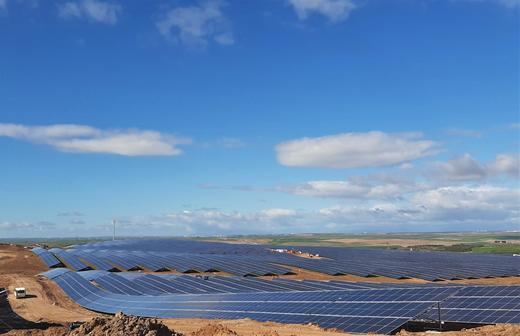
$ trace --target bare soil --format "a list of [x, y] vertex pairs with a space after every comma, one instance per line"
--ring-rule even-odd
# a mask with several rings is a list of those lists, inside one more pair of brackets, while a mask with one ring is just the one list
[[[424, 280], [418, 279], [405, 279], [401, 280], [387, 277], [380, 276], [376, 277], [363, 277], [352, 275], [340, 275], [336, 276], [312, 271], [300, 268], [283, 265], [285, 267], [291, 269], [292, 272], [297, 273], [294, 275], [289, 275], [279, 276], [279, 278], [287, 279], [302, 280], [334, 280], [338, 281], [359, 282], [389, 283], [410, 283], [414, 284], [427, 283], [429, 282]], [[272, 279], [277, 277], [269, 276], [264, 277], [264, 279]]]
[[470, 329], [460, 331], [437, 333], [426, 332], [416, 333], [402, 331], [397, 334], [397, 336], [430, 336], [434, 335], [451, 336], [516, 336], [520, 335], [520, 325], [510, 325], [506, 325], [486, 326], [478, 328]]
[[[272, 322], [260, 322], [248, 319], [232, 320], [220, 320], [210, 321], [202, 319], [169, 319], [161, 321], [167, 325], [167, 326], [187, 335], [202, 336], [214, 336], [209, 330], [232, 330], [235, 334], [228, 335], [248, 336], [292, 336], [296, 335], [315, 336], [335, 336], [348, 335], [350, 334], [332, 330], [325, 330], [317, 326], [309, 324], [305, 325], [293, 324], [284, 324]], [[224, 328], [214, 326], [217, 325], [224, 327]], [[204, 333], [199, 332], [201, 328]]]
[[425, 245], [435, 245], [450, 246], [459, 243], [459, 242], [451, 240], [440, 240], [434, 239], [430, 240], [422, 239], [410, 239], [388, 238], [381, 239], [353, 238], [338, 238], [334, 239], [330, 239], [324, 240], [324, 242], [344, 244], [347, 245], [359, 245], [382, 246], [396, 246], [409, 247]]
[[162, 323], [154, 319], [144, 318], [139, 317], [127, 316], [121, 313], [117, 313], [113, 318], [105, 318], [97, 317], [79, 327], [71, 332], [69, 336], [81, 336], [85, 335], [94, 336], [103, 336], [107, 335], [120, 336], [132, 335], [141, 336], [183, 336], [183, 335], [173, 330], [171, 330]]

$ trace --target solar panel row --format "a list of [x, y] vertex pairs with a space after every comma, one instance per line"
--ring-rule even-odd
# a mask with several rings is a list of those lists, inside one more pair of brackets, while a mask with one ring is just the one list
[[126, 251], [84, 250], [71, 249], [67, 251], [71, 254], [80, 258], [93, 267], [100, 270], [140, 270], [145, 269], [156, 272], [160, 271], [173, 270], [184, 273], [201, 272], [224, 272], [236, 275], [245, 276], [254, 276], [291, 274], [290, 269], [272, 264], [268, 261], [256, 260], [247, 257], [231, 256], [187, 254], [152, 253], [141, 251]]
[[[520, 323], [520, 286], [485, 286], [481, 287], [468, 287], [462, 289], [454, 295], [442, 302], [441, 307], [441, 319], [445, 321], [471, 323], [486, 323], [490, 324], [501, 323]], [[432, 308], [421, 317], [435, 320], [438, 316], [438, 311]]]
[[291, 247], [296, 250], [300, 250], [327, 257], [319, 260], [298, 257], [293, 255], [273, 252], [274, 246], [228, 244], [208, 242], [186, 241], [175, 239], [155, 239], [153, 240], [136, 240], [95, 243], [75, 247], [74, 251], [81, 251], [84, 260], [98, 269], [107, 269], [109, 266], [99, 267], [86, 260], [91, 256], [123, 270], [146, 269], [157, 271], [167, 269], [186, 273], [197, 272], [219, 271], [242, 276], [253, 275], [284, 274], [291, 271], [285, 265], [332, 275], [351, 274], [364, 277], [377, 276], [385, 276], [395, 278], [418, 278], [428, 280], [445, 280], [511, 276], [520, 276], [520, 258], [490, 255], [477, 255], [441, 252], [426, 252], [394, 250], [351, 248], [317, 247]]
[[91, 269], [91, 267], [90, 267], [84, 263], [76, 256], [68, 252], [68, 251], [57, 248], [53, 248], [53, 249], [48, 250], [65, 265], [70, 268], [76, 271], [79, 271]]
[[166, 318], [182, 317], [219, 318], [233, 319], [240, 318], [252, 318], [257, 320], [287, 323], [316, 323], [326, 328], [332, 327], [351, 332], [359, 332], [390, 333], [438, 301], [442, 300], [455, 293], [459, 289], [452, 287], [362, 290], [350, 291], [280, 292], [265, 292], [234, 294], [174, 294], [152, 295], [127, 295], [108, 293], [96, 287], [75, 272], [67, 272], [53, 279], [67, 294], [81, 305], [92, 310], [109, 313], [120, 311], [133, 315]]
[[32, 249], [32, 252], [36, 254], [49, 268], [59, 267], [63, 266], [63, 265], [60, 260], [57, 259], [53, 254], [42, 248], [37, 247]]
[[[267, 280], [251, 278], [214, 276], [203, 278], [199, 278], [191, 276], [175, 276], [127, 273], [120, 273], [116, 274], [100, 271], [87, 271], [78, 273], [87, 280], [94, 280], [97, 285], [110, 292], [131, 295], [152, 295], [161, 293], [182, 294], [234, 293], [260, 292], [313, 291], [338, 290], [354, 290], [376, 288], [398, 288], [421, 287], [421, 285], [379, 284], [370, 284], [341, 282], [333, 283], [322, 281], [302, 281], [279, 279]], [[131, 288], [131, 290], [125, 292], [125, 288]]]

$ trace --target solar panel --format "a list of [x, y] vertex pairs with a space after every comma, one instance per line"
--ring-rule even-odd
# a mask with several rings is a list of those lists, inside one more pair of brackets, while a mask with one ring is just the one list
[[111, 273], [107, 273], [106, 275], [96, 278], [95, 282], [103, 288], [114, 293], [129, 295], [157, 295], [163, 292], [154, 286], [144, 286], [137, 281], [131, 281], [125, 278], [115, 274]]
[[351, 274], [363, 277], [376, 276], [384, 276], [398, 279], [417, 278], [433, 281], [439, 281], [453, 279], [466, 279], [488, 277], [515, 276], [520, 274], [520, 258], [491, 255], [478, 255], [443, 252], [427, 252], [380, 249], [325, 247], [291, 247], [291, 248], [325, 256], [326, 259], [310, 259], [282, 253], [271, 252], [272, 246], [231, 244], [172, 239], [149, 239], [147, 240], [131, 240], [97, 243], [75, 246], [75, 250], [79, 250], [118, 265], [127, 270], [146, 268], [155, 271], [167, 269], [174, 269], [180, 272], [196, 272], [219, 271], [242, 276], [256, 276], [270, 274], [284, 274], [290, 271], [285, 265], [333, 275]]
[[262, 321], [272, 321], [286, 323], [316, 323], [323, 327], [334, 327], [345, 331], [358, 332], [390, 333], [437, 301], [445, 298], [456, 292], [458, 288], [452, 287], [342, 291], [290, 292], [231, 294], [176, 295], [168, 294], [151, 296], [145, 295], [123, 295], [103, 292], [73, 272], [67, 272], [54, 279], [68, 295], [84, 307], [101, 312], [114, 313], [119, 311], [138, 316], [151, 316], [163, 318], [182, 317], [223, 318], [251, 318]]
[[60, 260], [57, 259], [53, 254], [42, 248], [37, 247], [32, 249], [32, 252], [36, 254], [49, 268], [59, 267], [63, 266], [63, 265]]
[[56, 268], [45, 272], [40, 273], [40, 274], [38, 275], [43, 276], [49, 279], [53, 279], [60, 276], [65, 273], [70, 272], [71, 272], [69, 269], [65, 268]]
[[63, 264], [76, 271], [79, 271], [91, 269], [89, 266], [84, 263], [76, 256], [64, 250], [59, 249], [55, 248], [56, 249], [50, 249], [49, 251], [53, 253], [59, 260], [63, 262]]
[[[455, 294], [451, 296], [441, 303], [441, 320], [452, 322], [490, 324], [501, 323], [520, 323], [520, 286], [477, 286], [471, 287], [463, 288]], [[431, 309], [419, 318], [435, 320], [438, 318], [438, 310]]]
[[91, 253], [87, 253], [82, 251], [74, 250], [66, 250], [69, 252], [73, 254], [81, 259], [93, 267], [98, 270], [111, 271], [119, 271], [118, 269], [109, 263], [102, 259], [96, 256]]

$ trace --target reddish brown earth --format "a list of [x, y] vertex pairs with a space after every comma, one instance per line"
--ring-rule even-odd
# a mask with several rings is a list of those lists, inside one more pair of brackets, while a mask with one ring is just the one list
[[434, 335], [451, 336], [520, 336], [520, 325], [497, 325], [495, 326], [486, 326], [478, 328], [459, 331], [451, 332], [446, 332], [434, 334], [426, 332], [422, 333], [414, 333], [403, 331], [399, 332], [396, 336], [430, 336]]

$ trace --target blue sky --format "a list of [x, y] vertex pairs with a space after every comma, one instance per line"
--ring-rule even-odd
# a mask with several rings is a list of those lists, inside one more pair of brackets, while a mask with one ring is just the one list
[[65, 1], [0, 0], [0, 201], [0, 237], [109, 235], [111, 218], [118, 218], [121, 235], [173, 235], [312, 232], [368, 232], [520, 229], [519, 155], [520, 151], [519, 0], [398, 0], [134, 1], [74, 0]]

